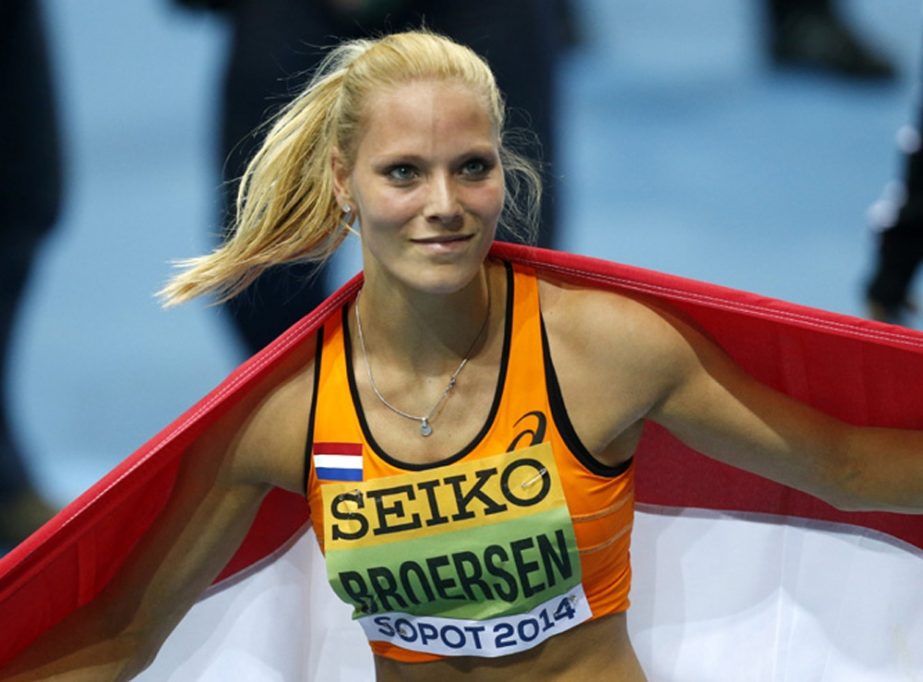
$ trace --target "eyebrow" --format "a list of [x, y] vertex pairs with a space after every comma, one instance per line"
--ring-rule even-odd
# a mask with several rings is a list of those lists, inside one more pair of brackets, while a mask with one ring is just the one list
[[[422, 165], [426, 164], [426, 157], [420, 155], [415, 153], [404, 153], [400, 151], [394, 151], [392, 152], [384, 152], [370, 158], [371, 165], [376, 166], [388, 165], [399, 162], [404, 162]], [[491, 145], [480, 145], [471, 148], [455, 156], [453, 160], [457, 160], [479, 156], [494, 157], [499, 158], [499, 148]]]

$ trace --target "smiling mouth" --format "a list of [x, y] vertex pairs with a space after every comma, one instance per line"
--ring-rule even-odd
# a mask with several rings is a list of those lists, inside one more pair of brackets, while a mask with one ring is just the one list
[[411, 241], [418, 244], [441, 244], [465, 241], [471, 239], [473, 235], [454, 235], [452, 236], [446, 236], [412, 239]]

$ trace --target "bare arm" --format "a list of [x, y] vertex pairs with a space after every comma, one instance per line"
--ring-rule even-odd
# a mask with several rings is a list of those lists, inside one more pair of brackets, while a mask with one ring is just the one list
[[760, 384], [735, 365], [720, 349], [689, 325], [668, 313], [616, 294], [543, 283], [542, 306], [551, 349], [568, 412], [584, 444], [604, 463], [615, 464], [629, 457], [638, 443], [645, 418], [660, 423], [691, 447], [711, 457], [816, 496], [843, 509], [923, 513], [923, 431], [853, 427]]
[[843, 509], [923, 513], [923, 432], [880, 428], [865, 428], [849, 425], [764, 386], [739, 369], [725, 354], [698, 333], [677, 320], [664, 318], [666, 339], [662, 348], [670, 353], [666, 364], [673, 372], [667, 389], [651, 409], [648, 417], [661, 424], [688, 445], [709, 456], [811, 494]]
[[245, 536], [266, 493], [274, 484], [294, 489], [300, 487], [302, 455], [311, 382], [303, 362], [301, 368], [283, 368], [285, 376], [273, 376], [266, 386], [256, 390], [207, 432], [185, 453], [175, 488], [163, 514], [103, 593], [49, 632], [0, 675], [0, 679], [18, 681], [51, 679], [72, 682], [131, 679], [152, 661], [163, 641], [230, 559]]

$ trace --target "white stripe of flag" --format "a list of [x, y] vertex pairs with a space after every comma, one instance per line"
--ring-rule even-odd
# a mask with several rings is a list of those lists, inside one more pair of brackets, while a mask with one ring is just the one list
[[363, 470], [361, 450], [361, 444], [335, 444], [315, 443], [313, 462], [317, 478], [323, 480], [356, 481], [363, 481]]

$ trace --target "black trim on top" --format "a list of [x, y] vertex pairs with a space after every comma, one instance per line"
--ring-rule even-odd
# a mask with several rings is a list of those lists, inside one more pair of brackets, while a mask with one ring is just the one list
[[505, 386], [511, 340], [514, 292], [514, 280], [512, 267], [509, 262], [503, 261], [507, 277], [507, 295], [504, 328], [504, 337], [501, 361], [495, 393], [488, 417], [480, 431], [469, 444], [458, 452], [437, 462], [416, 464], [402, 461], [391, 456], [376, 442], [367, 423], [359, 397], [352, 360], [351, 338], [349, 332], [349, 323], [348, 306], [343, 307], [343, 330], [348, 382], [354, 408], [366, 441], [374, 452], [385, 461], [397, 468], [414, 471], [426, 470], [451, 464], [463, 458], [479, 445], [488, 432], [495, 420]]
[[542, 344], [546, 381], [546, 388], [552, 413], [552, 417], [562, 438], [575, 457], [594, 474], [613, 478], [625, 473], [631, 465], [633, 456], [613, 467], [603, 464], [597, 460], [581, 441], [576, 432], [568, 415], [552, 360], [543, 317], [540, 316]]
[[309, 477], [312, 464], [313, 438], [318, 397], [319, 380], [321, 372], [323, 341], [325, 326], [321, 326], [317, 332], [316, 349], [314, 359], [314, 367], [313, 388], [308, 421], [308, 426], [305, 450], [305, 460], [303, 489], [307, 497]]

